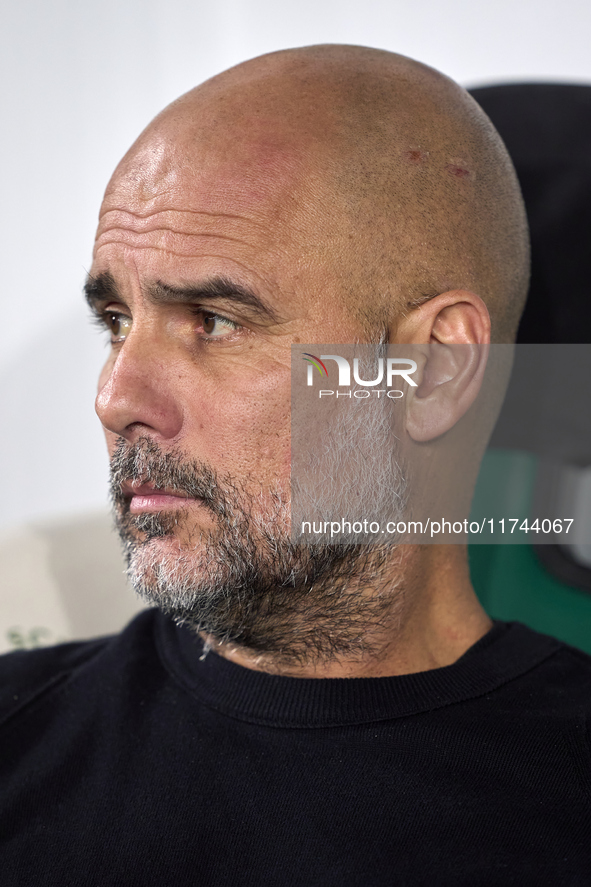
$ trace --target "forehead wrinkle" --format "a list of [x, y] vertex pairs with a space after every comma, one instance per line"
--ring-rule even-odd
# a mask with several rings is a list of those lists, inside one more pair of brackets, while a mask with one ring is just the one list
[[212, 242], [227, 243], [235, 253], [241, 250], [254, 250], [260, 255], [272, 253], [275, 239], [271, 230], [261, 224], [231, 219], [222, 224], [207, 215], [207, 224], [186, 225], [189, 220], [177, 214], [171, 219], [169, 214], [159, 220], [155, 218], [143, 225], [129, 225], [116, 214], [104, 216], [98, 228], [95, 241], [95, 251], [106, 245], [118, 243], [135, 248], [155, 248], [168, 249], [172, 254], [185, 255], [199, 254], [204, 250], [209, 250]]
[[[264, 231], [268, 228], [263, 222], [243, 216], [228, 213], [224, 214], [219, 213], [171, 209], [167, 209], [147, 214], [141, 218], [135, 214], [117, 210], [109, 210], [101, 215], [97, 233], [97, 240], [103, 232], [116, 229], [137, 234], [142, 234], [158, 231], [167, 231], [173, 234], [192, 236], [208, 236], [212, 228], [222, 221], [231, 231], [252, 229], [257, 232]], [[190, 220], [201, 221], [204, 230], [199, 230], [198, 226], [187, 230], [179, 225], [186, 216], [185, 223]]]
[[[220, 220], [216, 215], [196, 213], [185, 216], [183, 212], [171, 211], [151, 214], [142, 221], [125, 213], [113, 210], [104, 214], [97, 231], [94, 249], [95, 255], [104, 248], [119, 245], [139, 250], [152, 249], [168, 253], [173, 256], [201, 258], [212, 257], [212, 245], [219, 244], [216, 257], [225, 260], [235, 261], [241, 257], [246, 261], [247, 271], [253, 271], [262, 264], [275, 263], [280, 255], [288, 258], [294, 251], [294, 239], [299, 240], [296, 228], [289, 228], [289, 243], [286, 242], [288, 231], [282, 228], [231, 214]], [[297, 243], [296, 254], [301, 254], [302, 244]], [[131, 218], [132, 224], [127, 224]]]
[[110, 213], [118, 213], [132, 217], [141, 220], [146, 219], [152, 216], [167, 212], [176, 213], [183, 213], [200, 216], [202, 215], [239, 220], [247, 220], [247, 217], [237, 214], [210, 211], [206, 210], [194, 210], [186, 208], [181, 210], [170, 207], [169, 209], [160, 209], [144, 213], [132, 211], [121, 206], [116, 206], [105, 208], [103, 203], [99, 216], [100, 219]]
[[[188, 259], [199, 259], [203, 258], [193, 252], [181, 252], [168, 247], [151, 244], [136, 245], [125, 243], [125, 245], [135, 250], [146, 250], [162, 252], [173, 257]], [[234, 264], [239, 266], [249, 273], [252, 273], [252, 269], [242, 263], [233, 256], [229, 260], [229, 256], [219, 255], [212, 253], [207, 253], [207, 258], [217, 259], [221, 261], [230, 261]], [[99, 249], [113, 245], [120, 246], [122, 241], [114, 239], [97, 244], [95, 248], [95, 257]]]
[[[186, 237], [195, 240], [202, 239], [215, 239], [244, 244], [246, 242], [241, 238], [233, 237], [226, 235], [202, 232], [198, 233], [177, 231], [165, 228], [157, 228], [144, 232], [136, 232], [123, 228], [112, 226], [101, 233], [97, 239], [97, 246], [107, 245], [109, 243], [124, 243], [135, 248], [152, 248], [152, 243], [133, 242], [135, 236], [140, 237], [145, 234], [155, 234], [159, 233], [165, 236], [165, 233], [180, 237]], [[108, 234], [111, 234], [116, 231], [121, 232], [121, 238], [104, 241], [102, 238]], [[164, 250], [165, 247], [158, 247]], [[158, 248], [155, 244], [153, 248]]]

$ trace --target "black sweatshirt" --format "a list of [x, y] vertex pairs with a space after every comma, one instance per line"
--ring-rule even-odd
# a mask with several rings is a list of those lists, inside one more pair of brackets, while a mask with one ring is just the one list
[[384, 678], [304, 679], [274, 676], [243, 668], [210, 653], [202, 660], [200, 640], [155, 610], [146, 610], [116, 637], [0, 656], [0, 883], [3, 887], [192, 885], [331, 887], [398, 885], [552, 885], [591, 885], [591, 657], [516, 623], [498, 623], [452, 666], [416, 674]]

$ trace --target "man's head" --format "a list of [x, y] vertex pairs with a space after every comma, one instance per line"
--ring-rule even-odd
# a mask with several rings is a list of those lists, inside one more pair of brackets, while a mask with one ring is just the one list
[[[97, 407], [114, 461], [115, 498], [138, 586], [184, 616], [219, 638], [296, 656], [313, 613], [314, 629], [307, 641], [320, 650], [349, 618], [348, 638], [332, 645], [363, 649], [363, 624], [382, 621], [386, 601], [384, 564], [399, 555], [385, 550], [337, 549], [305, 554], [289, 544], [290, 402], [290, 344], [319, 342], [487, 343], [491, 327], [496, 341], [511, 341], [526, 293], [528, 251], [525, 218], [513, 168], [491, 124], [463, 89], [431, 69], [395, 54], [358, 47], [322, 46], [271, 54], [233, 68], [181, 97], [151, 123], [115, 170], [102, 206], [87, 294], [112, 331], [113, 349], [101, 376]], [[202, 617], [218, 587], [218, 616]], [[279, 630], [272, 639], [274, 621], [291, 625], [291, 641]]]

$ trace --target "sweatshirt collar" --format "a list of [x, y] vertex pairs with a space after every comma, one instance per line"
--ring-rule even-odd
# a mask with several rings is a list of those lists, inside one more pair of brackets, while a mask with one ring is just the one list
[[388, 677], [366, 678], [302, 678], [278, 676], [245, 668], [211, 652], [204, 656], [202, 640], [189, 628], [177, 625], [168, 617], [160, 613], [156, 621], [157, 646], [164, 665], [174, 678], [202, 703], [230, 717], [267, 726], [299, 728], [329, 727], [368, 723], [403, 717], [439, 708], [485, 694], [520, 675], [550, 656], [560, 648], [562, 642], [532, 631], [520, 623], [495, 621], [491, 629], [451, 665], [418, 673]]

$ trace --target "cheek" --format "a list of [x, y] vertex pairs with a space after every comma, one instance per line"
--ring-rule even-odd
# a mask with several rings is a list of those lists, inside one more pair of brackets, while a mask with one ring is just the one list
[[234, 379], [233, 383], [202, 391], [200, 406], [195, 408], [192, 431], [189, 435], [196, 445], [192, 450], [203, 448], [203, 458], [211, 460], [218, 470], [241, 474], [252, 473], [263, 476], [289, 473], [290, 459], [290, 404], [291, 388], [289, 371], [282, 367], [280, 372], [253, 375], [247, 382]]

